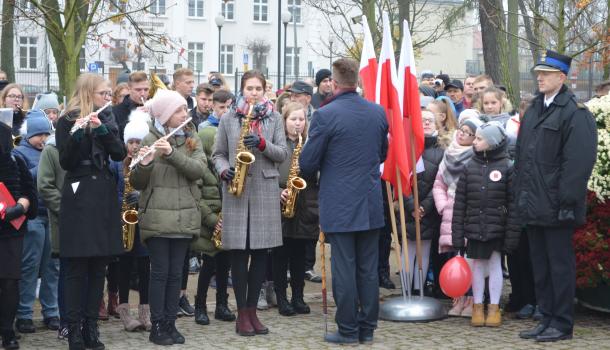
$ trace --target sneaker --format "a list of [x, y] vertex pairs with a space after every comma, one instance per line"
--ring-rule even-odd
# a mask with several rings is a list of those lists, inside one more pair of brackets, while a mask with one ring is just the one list
[[68, 338], [69, 329], [67, 326], [63, 325], [58, 329], [57, 338], [57, 339], [62, 340], [67, 340]]
[[47, 329], [52, 330], [58, 330], [60, 327], [60, 321], [58, 317], [48, 317], [43, 320], [44, 324], [46, 325]]
[[309, 270], [305, 272], [305, 279], [311, 282], [317, 283], [321, 283], [322, 281], [321, 277], [316, 274], [314, 270]]
[[36, 328], [33, 323], [32, 319], [17, 319], [15, 323], [15, 326], [19, 333], [35, 333], [36, 329]]
[[193, 316], [195, 311], [193, 307], [190, 303], [186, 294], [185, 294], [180, 297], [179, 302], [179, 309], [178, 314], [181, 315], [189, 316]]
[[189, 274], [197, 274], [199, 271], [201, 266], [197, 257], [191, 257], [189, 261]]
[[261, 288], [257, 305], [257, 309], [260, 310], [267, 310], [269, 307], [267, 302], [266, 293], [266, 288]]

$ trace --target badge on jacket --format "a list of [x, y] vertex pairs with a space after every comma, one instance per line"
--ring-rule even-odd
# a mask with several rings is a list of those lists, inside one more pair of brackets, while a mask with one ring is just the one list
[[489, 177], [491, 181], [496, 182], [500, 181], [502, 178], [502, 173], [498, 170], [494, 170], [490, 173]]

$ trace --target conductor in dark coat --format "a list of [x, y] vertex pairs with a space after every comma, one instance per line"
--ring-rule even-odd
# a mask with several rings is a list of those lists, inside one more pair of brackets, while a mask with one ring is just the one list
[[377, 326], [379, 304], [378, 299], [378, 230], [384, 226], [383, 205], [380, 181], [380, 164], [386, 159], [388, 126], [382, 107], [368, 102], [355, 93], [358, 80], [358, 63], [351, 59], [339, 59], [333, 63], [333, 82], [335, 94], [328, 103], [314, 113], [309, 131], [309, 138], [303, 149], [300, 159], [300, 168], [303, 176], [311, 176], [320, 171], [319, 211], [321, 228], [327, 236], [332, 248], [332, 291], [337, 306], [336, 317], [339, 332], [325, 336], [327, 342], [342, 343], [372, 342], [374, 330]]
[[534, 68], [537, 78], [539, 93], [525, 113], [518, 136], [515, 163], [515, 197], [519, 217], [526, 226], [530, 247], [537, 301], [544, 318], [534, 329], [519, 333], [522, 338], [545, 342], [572, 338], [573, 328], [573, 302], [575, 290], [575, 258], [572, 240], [574, 229], [585, 222], [587, 183], [596, 159], [597, 132], [594, 118], [584, 105], [577, 103], [575, 95], [564, 85], [572, 59], [549, 50]]

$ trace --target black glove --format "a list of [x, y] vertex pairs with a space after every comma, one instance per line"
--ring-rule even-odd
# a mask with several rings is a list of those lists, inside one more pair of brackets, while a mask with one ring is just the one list
[[135, 190], [126, 195], [125, 199], [125, 203], [129, 206], [132, 207], [137, 205], [140, 197], [140, 192]]
[[575, 217], [574, 210], [570, 209], [560, 209], [558, 215], [558, 220], [561, 222], [573, 222], [575, 221]]
[[464, 247], [459, 248], [458, 250], [460, 254], [460, 256], [464, 257], [466, 253], [466, 248]]
[[7, 221], [7, 222], [20, 217], [21, 216], [25, 214], [25, 209], [21, 203], [18, 203], [13, 206], [6, 209], [4, 215], [4, 220]]
[[255, 148], [259, 147], [260, 143], [261, 143], [261, 139], [258, 135], [254, 134], [250, 134], [246, 136], [245, 136], [243, 141], [244, 145], [250, 148]]
[[235, 175], [235, 171], [234, 167], [230, 167], [230, 168], [224, 171], [221, 176], [222, 179], [227, 182], [231, 182], [233, 179]]

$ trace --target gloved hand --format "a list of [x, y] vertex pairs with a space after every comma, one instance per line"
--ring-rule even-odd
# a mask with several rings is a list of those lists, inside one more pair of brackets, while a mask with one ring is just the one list
[[130, 207], [135, 206], [137, 205], [140, 197], [140, 192], [136, 190], [134, 190], [126, 195], [125, 199], [125, 203]]
[[250, 148], [258, 148], [261, 143], [262, 139], [259, 135], [255, 134], [250, 134], [245, 136], [243, 141], [245, 146], [249, 147]]
[[18, 203], [14, 205], [14, 206], [6, 208], [4, 212], [4, 218], [3, 216], [4, 221], [10, 221], [19, 217], [25, 214], [25, 209], [21, 203]]
[[226, 181], [227, 182], [231, 182], [233, 179], [235, 175], [235, 169], [234, 167], [230, 167], [230, 168], [224, 171], [221, 175], [222, 180]]

